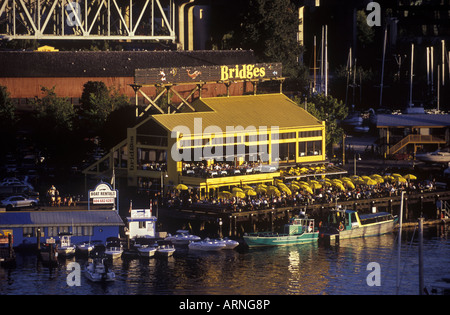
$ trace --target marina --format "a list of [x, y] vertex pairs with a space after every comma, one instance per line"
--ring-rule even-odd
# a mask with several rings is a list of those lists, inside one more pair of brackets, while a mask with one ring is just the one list
[[[16, 268], [10, 269], [0, 268], [0, 294], [36, 294], [115, 295], [120, 294], [171, 295], [175, 294], [192, 295], [215, 294], [236, 295], [284, 295], [317, 294], [325, 295], [348, 294], [390, 295], [396, 292], [396, 263], [395, 258], [397, 249], [396, 234], [388, 234], [376, 237], [342, 240], [339, 246], [324, 247], [314, 243], [300, 245], [258, 248], [246, 250], [241, 250], [209, 252], [184, 250], [175, 252], [173, 256], [165, 259], [117, 259], [109, 261], [109, 269], [115, 273], [115, 281], [105, 285], [94, 283], [82, 275], [80, 286], [67, 286], [67, 278], [71, 271], [66, 268], [72, 261], [80, 264], [83, 274], [86, 258], [78, 257], [63, 260], [59, 258], [59, 265], [52, 268], [45, 267], [36, 260], [36, 256], [18, 252]], [[442, 278], [450, 273], [448, 231], [435, 227], [425, 228], [424, 241], [424, 283], [431, 295], [431, 286], [446, 285]], [[417, 273], [418, 252], [418, 239], [414, 229], [403, 230], [402, 246], [401, 283], [399, 293], [406, 295], [417, 294], [419, 281]], [[366, 280], [369, 274], [366, 266], [371, 262], [379, 262], [381, 270], [381, 286], [368, 286]]]
[[[229, 0], [92, 1], [70, 2], [22, 0], [4, 1], [0, 8], [0, 130], [0, 295], [130, 295], [261, 295], [450, 294], [450, 245], [448, 235], [450, 216], [450, 124], [448, 83], [450, 66], [446, 25], [450, 17], [447, 3], [395, 1], [388, 2], [263, 0], [246, 2]], [[178, 308], [211, 310], [218, 305], [186, 299]], [[235, 300], [236, 307], [255, 308], [260, 302]]]

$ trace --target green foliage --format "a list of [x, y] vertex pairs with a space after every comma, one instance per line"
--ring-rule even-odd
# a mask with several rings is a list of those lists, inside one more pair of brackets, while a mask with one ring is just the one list
[[[307, 107], [307, 111], [315, 117], [320, 120], [325, 121], [326, 125], [326, 144], [327, 148], [330, 148], [332, 144], [339, 142], [344, 132], [342, 128], [338, 124], [339, 121], [344, 119], [347, 116], [348, 112], [347, 108], [343, 102], [336, 99], [331, 96], [326, 96], [323, 94], [317, 94], [313, 95], [311, 99], [308, 99]], [[293, 100], [295, 100], [300, 106], [304, 107], [304, 101], [298, 98]]]
[[129, 99], [124, 95], [120, 95], [116, 90], [107, 88], [104, 82], [100, 81], [89, 81], [83, 85], [84, 87], [82, 95], [80, 99], [81, 104], [81, 108], [79, 113], [81, 117], [80, 128], [92, 133], [97, 133], [102, 129], [110, 114], [114, 111], [124, 106], [129, 105]]
[[5, 86], [0, 86], [0, 119], [2, 122], [2, 127], [5, 127], [7, 125], [11, 126], [14, 122], [16, 117], [15, 114], [15, 107], [12, 102], [10, 96], [10, 95]]
[[75, 116], [75, 112], [73, 106], [67, 98], [58, 97], [55, 92], [55, 87], [50, 88], [41, 87], [41, 91], [45, 94], [43, 98], [34, 100], [33, 104], [36, 111], [35, 116], [40, 125], [45, 129], [50, 129], [55, 131], [64, 132], [73, 130], [73, 121]]
[[298, 22], [298, 12], [295, 6], [288, 0], [250, 0], [247, 10], [242, 19], [241, 27], [235, 39], [239, 42], [241, 48], [254, 50], [256, 56], [259, 62], [282, 62], [283, 66], [283, 75], [292, 78], [304, 78], [304, 73], [305, 69], [299, 65], [298, 59], [303, 51], [303, 47], [297, 42]]

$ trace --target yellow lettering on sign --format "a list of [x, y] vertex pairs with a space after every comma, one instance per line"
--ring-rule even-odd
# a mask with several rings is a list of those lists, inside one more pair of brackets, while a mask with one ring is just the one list
[[220, 66], [221, 72], [221, 76], [220, 81], [224, 81], [232, 79], [251, 79], [261, 77], [265, 77], [266, 73], [264, 67], [257, 67], [253, 64], [246, 65], [242, 65], [241, 68], [239, 65], [235, 65], [235, 67], [231, 68], [227, 66]]

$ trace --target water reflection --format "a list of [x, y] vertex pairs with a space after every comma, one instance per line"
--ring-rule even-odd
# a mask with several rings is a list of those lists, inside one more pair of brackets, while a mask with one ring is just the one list
[[[80, 287], [68, 287], [66, 280], [69, 273], [66, 269], [67, 262], [75, 261], [84, 266], [86, 260], [80, 259], [62, 260], [59, 266], [52, 268], [45, 267], [32, 255], [17, 254], [17, 267], [12, 269], [0, 268], [0, 294], [81, 294], [85, 295], [108, 294], [199, 294], [236, 294], [240, 295], [281, 294], [395, 294], [397, 264], [396, 260], [397, 248], [396, 234], [389, 234], [384, 236], [362, 239], [342, 240], [339, 246], [322, 247], [317, 244], [307, 244], [294, 246], [213, 252], [209, 253], [201, 252], [179, 251], [172, 257], [161, 259], [118, 259], [111, 262], [111, 268], [116, 274], [116, 281], [108, 285], [89, 282], [83, 275]], [[447, 232], [440, 229], [435, 229], [426, 233], [424, 242], [425, 246], [425, 284], [430, 285], [444, 276], [450, 275], [450, 245]], [[402, 245], [402, 278], [400, 294], [418, 294], [418, 280], [417, 235], [414, 230], [405, 232]], [[381, 267], [381, 287], [368, 287], [366, 280], [369, 273], [366, 266], [371, 262], [378, 262]]]

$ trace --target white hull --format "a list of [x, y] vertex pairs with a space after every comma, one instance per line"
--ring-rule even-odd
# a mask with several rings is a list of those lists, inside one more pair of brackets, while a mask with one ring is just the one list
[[216, 242], [210, 241], [201, 241], [199, 242], [193, 242], [189, 244], [189, 250], [208, 251], [219, 251], [225, 248], [226, 246], [224, 242], [219, 242], [221, 241]]
[[449, 163], [450, 161], [450, 153], [448, 152], [434, 152], [432, 153], [416, 154], [416, 159], [424, 162], [433, 163]]
[[94, 282], [99, 282], [104, 281], [108, 282], [115, 281], [115, 273], [111, 271], [107, 271], [104, 265], [102, 264], [97, 264], [91, 263], [86, 267], [85, 274], [86, 278]]
[[116, 251], [106, 250], [105, 253], [106, 256], [113, 259], [116, 259], [121, 257], [123, 251], [122, 250], [118, 251]]
[[153, 257], [155, 254], [157, 250], [155, 247], [145, 247], [143, 248], [139, 248], [138, 251], [140, 256], [143, 257]]
[[75, 254], [76, 250], [75, 246], [71, 246], [69, 247], [65, 247], [61, 248], [61, 247], [57, 250], [59, 255], [64, 256], [70, 256]]
[[173, 248], [164, 248], [162, 249], [157, 249], [157, 255], [164, 257], [169, 257], [173, 255], [175, 251], [175, 249]]

